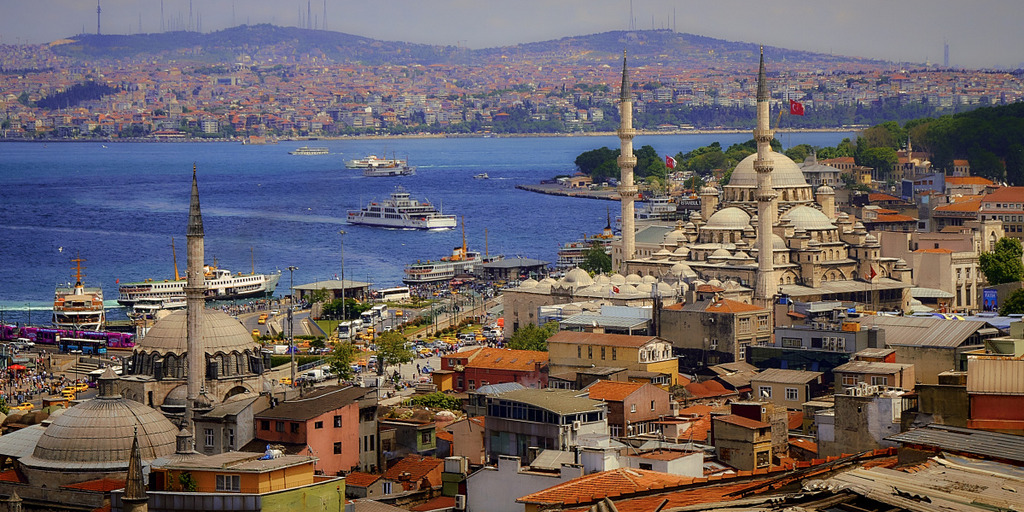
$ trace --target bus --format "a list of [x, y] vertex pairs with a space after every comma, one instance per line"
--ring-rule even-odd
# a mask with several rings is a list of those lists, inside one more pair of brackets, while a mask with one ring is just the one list
[[383, 302], [399, 302], [408, 301], [410, 298], [410, 290], [408, 286], [402, 286], [398, 287], [389, 288], [378, 290], [378, 298]]
[[95, 340], [79, 338], [61, 338], [58, 345], [60, 351], [70, 353], [79, 353], [89, 355], [102, 355], [107, 353], [107, 349], [105, 340]]
[[349, 340], [359, 331], [362, 325], [362, 319], [353, 320], [340, 322], [337, 329], [339, 339], [344, 340]]

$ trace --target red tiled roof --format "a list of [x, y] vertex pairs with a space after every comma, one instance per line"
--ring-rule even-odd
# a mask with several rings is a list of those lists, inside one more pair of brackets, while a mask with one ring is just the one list
[[442, 430], [438, 430], [436, 433], [436, 439], [442, 440], [450, 442], [454, 442], [454, 437], [452, 433]]
[[455, 508], [455, 498], [452, 496], [438, 496], [438, 497], [416, 506], [409, 509], [410, 511], [419, 512], [427, 512], [437, 510], [443, 510]]
[[737, 313], [759, 311], [767, 312], [767, 310], [757, 306], [733, 300], [723, 298], [711, 303], [705, 308], [705, 312], [720, 313]]
[[803, 411], [788, 411], [788, 430], [795, 430], [802, 429], [803, 425], [804, 416]]
[[115, 490], [125, 488], [125, 481], [122, 479], [99, 479], [67, 485], [61, 487], [72, 489], [97, 492], [102, 492], [106, 493]]
[[[694, 487], [674, 492], [617, 501], [615, 505], [619, 512], [649, 512], [658, 508], [663, 500], [668, 500], [663, 509], [671, 509], [710, 503], [732, 501], [740, 498], [742, 496], [737, 492], [757, 484], [749, 482], [743, 482], [724, 485]], [[576, 512], [575, 508], [572, 512]]]
[[417, 455], [408, 455], [396, 463], [383, 474], [384, 478], [395, 481], [400, 480], [403, 473], [409, 473], [408, 479], [415, 482], [419, 480], [443, 463], [442, 459]]
[[939, 248], [927, 248], [925, 249], [919, 249], [913, 252], [920, 253], [933, 253], [950, 254], [955, 252], [949, 249]]
[[627, 468], [616, 469], [590, 474], [572, 480], [519, 498], [516, 502], [542, 505], [553, 504], [578, 504], [598, 501], [606, 497], [626, 496], [642, 492], [683, 486], [694, 482], [695, 478], [646, 470]]
[[983, 197], [983, 202], [1024, 202], [1024, 187], [1018, 187], [1001, 187]]
[[800, 438], [789, 438], [789, 444], [800, 448], [812, 453], [817, 454], [818, 452], [818, 448], [817, 444], [809, 440]]
[[770, 428], [772, 425], [759, 421], [753, 420], [733, 414], [713, 418], [716, 421], [720, 421], [745, 428], [752, 429]]
[[366, 487], [372, 484], [381, 478], [383, 475], [355, 471], [345, 476], [345, 482], [347, 486]]
[[933, 211], [944, 212], [972, 212], [976, 213], [980, 208], [981, 204], [981, 197], [975, 197], [977, 198], [966, 200], [961, 200], [948, 204], [935, 207]]
[[888, 194], [880, 193], [869, 193], [868, 196], [869, 202], [882, 201], [896, 201], [901, 202], [901, 199]]
[[480, 347], [475, 349], [454, 354], [447, 355], [441, 357], [451, 359], [466, 359], [466, 368], [500, 369], [518, 371], [537, 371], [537, 363], [546, 364], [549, 358], [547, 352], [539, 351], [502, 349], [487, 347]]
[[701, 382], [693, 382], [683, 387], [695, 398], [709, 398], [713, 397], [734, 395], [736, 393], [727, 389], [719, 381], [712, 380]]
[[991, 180], [978, 176], [964, 176], [960, 177], [950, 176], [945, 178], [946, 185], [983, 185], [990, 186], [995, 184]]
[[877, 223], [882, 222], [913, 222], [917, 220], [916, 218], [910, 216], [899, 214], [884, 214], [882, 215], [878, 215], [876, 219], [873, 222]]
[[598, 400], [613, 401], [622, 401], [631, 394], [643, 387], [644, 383], [628, 382], [621, 382], [604, 380], [600, 380], [588, 387], [589, 398]]
[[21, 475], [14, 469], [0, 472], [0, 482], [13, 482], [28, 483], [27, 480], [23, 480]]

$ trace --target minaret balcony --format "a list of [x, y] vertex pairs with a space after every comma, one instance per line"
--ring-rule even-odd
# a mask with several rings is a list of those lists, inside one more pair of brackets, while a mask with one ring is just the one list
[[620, 168], [627, 168], [631, 169], [635, 167], [637, 163], [637, 158], [632, 155], [628, 155], [624, 156], [620, 155], [617, 159], [617, 163]]
[[620, 139], [632, 139], [636, 136], [637, 132], [634, 128], [620, 128], [617, 130], [617, 134]]
[[635, 198], [638, 193], [638, 187], [634, 185], [635, 186], [630, 186], [620, 185], [617, 190], [620, 196], [624, 198]]

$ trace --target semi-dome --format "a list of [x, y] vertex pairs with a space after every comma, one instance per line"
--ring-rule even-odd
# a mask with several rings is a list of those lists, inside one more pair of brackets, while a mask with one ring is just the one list
[[835, 225], [831, 221], [825, 214], [818, 210], [809, 206], [798, 206], [786, 212], [781, 218], [790, 220], [795, 228], [801, 228], [807, 230], [822, 230], [835, 229]]
[[732, 207], [728, 207], [720, 210], [712, 214], [705, 227], [709, 229], [737, 229], [741, 230], [750, 225], [751, 219], [749, 215], [740, 208]]
[[772, 235], [772, 245], [773, 251], [778, 250], [789, 250], [783, 238], [778, 235], [773, 233]]
[[[203, 308], [202, 313], [201, 332], [199, 333], [207, 354], [226, 353], [251, 351], [254, 346], [252, 335], [243, 324], [222, 311]], [[179, 310], [157, 321], [136, 347], [137, 351], [166, 354], [171, 353], [180, 355], [187, 352], [187, 343], [186, 310]]]
[[[802, 171], [795, 162], [783, 154], [772, 151], [769, 155], [772, 161], [773, 169], [771, 176], [773, 188], [808, 186]], [[741, 160], [734, 169], [729, 182], [729, 187], [757, 187], [757, 178], [753, 163], [758, 154], [754, 153]]]
[[63, 471], [71, 469], [78, 471], [122, 471], [127, 469], [133, 438], [137, 433], [141, 458], [146, 461], [174, 453], [176, 428], [167, 418], [155, 410], [141, 403], [121, 397], [115, 390], [117, 377], [109, 368], [100, 379], [100, 393], [98, 397], [75, 406], [60, 415], [46, 428], [36, 445], [32, 455], [20, 459], [21, 465], [33, 469]]

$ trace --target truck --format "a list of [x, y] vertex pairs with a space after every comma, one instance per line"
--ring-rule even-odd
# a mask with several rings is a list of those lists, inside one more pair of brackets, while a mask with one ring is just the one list
[[353, 320], [340, 322], [337, 328], [338, 336], [340, 340], [349, 340], [353, 338], [355, 334], [359, 331], [363, 322], [359, 319]]
[[308, 381], [313, 382], [322, 382], [327, 379], [333, 377], [333, 374], [331, 373], [329, 368], [317, 368], [309, 370], [304, 374], [304, 378]]

